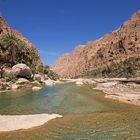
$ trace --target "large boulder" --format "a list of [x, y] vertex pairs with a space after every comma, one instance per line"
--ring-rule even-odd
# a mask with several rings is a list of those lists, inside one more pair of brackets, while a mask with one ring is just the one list
[[36, 80], [40, 82], [44, 81], [44, 76], [39, 74], [35, 74], [33, 78], [33, 80]]
[[32, 75], [32, 72], [30, 68], [25, 64], [24, 64], [20, 63], [22, 64], [17, 64], [12, 67], [12, 74], [17, 77], [20, 77], [30, 79]]

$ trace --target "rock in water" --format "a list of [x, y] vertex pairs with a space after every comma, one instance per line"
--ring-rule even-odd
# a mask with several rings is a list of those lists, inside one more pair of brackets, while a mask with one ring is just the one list
[[25, 64], [21, 64], [23, 63], [15, 65], [12, 67], [12, 74], [17, 77], [21, 77], [29, 79], [31, 78], [32, 72], [30, 68]]
[[81, 81], [78, 81], [77, 80], [76, 85], [82, 85], [85, 84]]
[[34, 87], [33, 86], [32, 91], [37, 91], [41, 89], [41, 87]]

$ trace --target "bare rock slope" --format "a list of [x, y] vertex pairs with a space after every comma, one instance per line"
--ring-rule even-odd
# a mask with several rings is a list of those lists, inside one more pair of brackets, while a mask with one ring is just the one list
[[72, 78], [86, 72], [94, 70], [101, 68], [105, 66], [109, 66], [113, 63], [116, 62], [118, 63], [132, 57], [139, 58], [140, 56], [140, 10], [135, 13], [132, 16], [129, 20], [125, 22], [116, 30], [112, 32], [107, 34], [101, 38], [95, 41], [88, 43], [85, 45], [76, 47], [75, 50], [70, 53], [65, 54], [59, 57], [58, 59], [52, 68], [52, 70], [64, 78]]

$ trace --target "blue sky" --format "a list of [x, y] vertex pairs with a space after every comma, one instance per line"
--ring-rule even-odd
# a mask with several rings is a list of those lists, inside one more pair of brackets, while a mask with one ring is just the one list
[[123, 22], [127, 20], [130, 16], [140, 8], [140, 0], [0, 0], [0, 13], [6, 20], [11, 27], [19, 31], [36, 46], [40, 54], [44, 64], [52, 65], [55, 61], [57, 57], [66, 52], [72, 51], [77, 45], [82, 44], [86, 44], [86, 42], [95, 40], [107, 33], [112, 31], [119, 27]]

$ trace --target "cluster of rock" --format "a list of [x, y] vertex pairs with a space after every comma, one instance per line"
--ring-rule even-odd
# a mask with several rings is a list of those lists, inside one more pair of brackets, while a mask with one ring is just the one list
[[140, 57], [140, 11], [137, 11], [134, 15], [119, 28], [116, 30], [93, 42], [90, 42], [85, 45], [81, 45], [75, 48], [73, 52], [65, 54], [61, 56], [60, 56], [52, 68], [53, 71], [57, 73], [60, 77], [65, 78], [72, 78], [77, 76], [88, 71], [90, 71], [107, 66], [114, 62], [120, 62], [125, 60], [131, 57]]
[[33, 74], [30, 68], [25, 64], [24, 64], [20, 63], [22, 64], [17, 64], [12, 67], [13, 68], [10, 68], [6, 69], [8, 68], [3, 69], [2, 76], [2, 78], [0, 80], [0, 89], [1, 91], [6, 90], [12, 90], [21, 88], [25, 88], [30, 87], [34, 91], [41, 89], [42, 86], [45, 85], [52, 85], [56, 83], [56, 82], [50, 79], [49, 79], [47, 75], [41, 73], [37, 74]]

